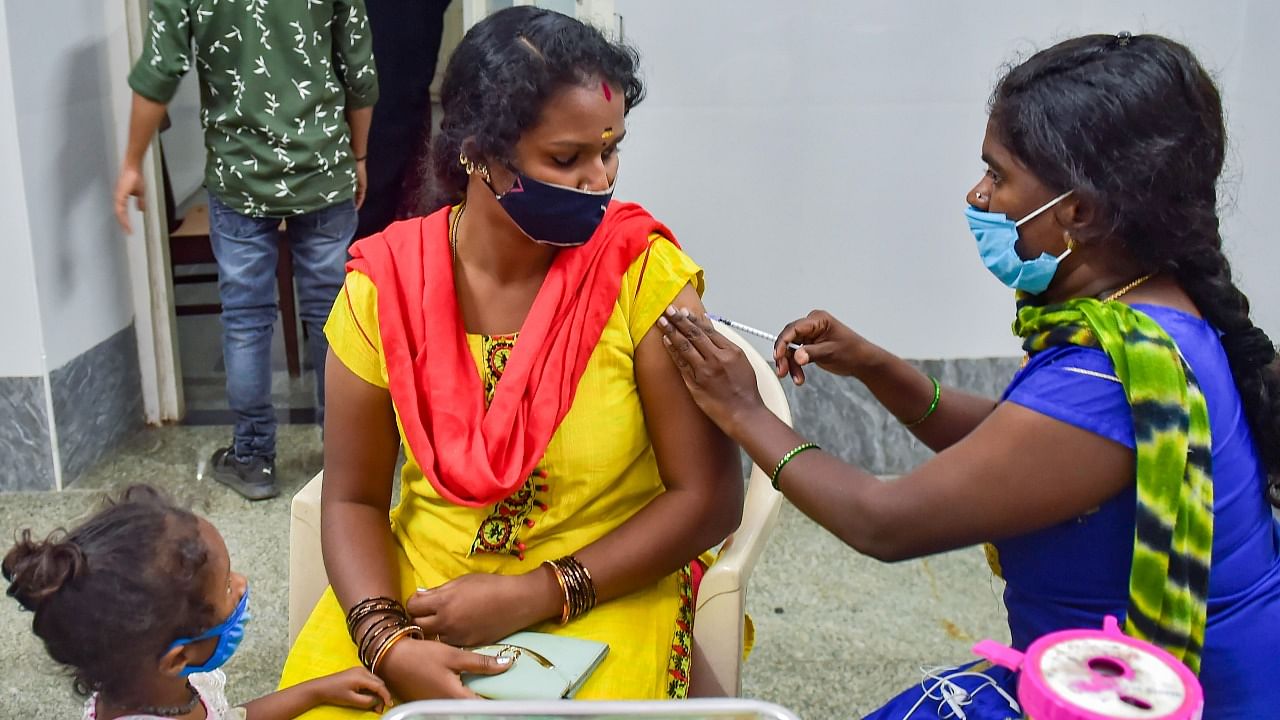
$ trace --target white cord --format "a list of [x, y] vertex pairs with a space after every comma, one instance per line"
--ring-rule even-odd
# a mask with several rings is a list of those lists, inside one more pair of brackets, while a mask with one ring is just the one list
[[[1021, 714], [1021, 708], [1015, 699], [1011, 696], [991, 677], [981, 672], [965, 671], [946, 666], [923, 667], [919, 668], [924, 675], [921, 685], [923, 694], [901, 720], [909, 720], [924, 703], [926, 699], [938, 701], [938, 717], [944, 719], [968, 720], [963, 708], [969, 705], [980, 691], [990, 687], [1003, 697], [1013, 712]], [[974, 677], [981, 678], [986, 681], [969, 692], [952, 681], [962, 677]], [[926, 684], [931, 680], [937, 681], [930, 685]], [[944, 716], [944, 704], [947, 712]]]

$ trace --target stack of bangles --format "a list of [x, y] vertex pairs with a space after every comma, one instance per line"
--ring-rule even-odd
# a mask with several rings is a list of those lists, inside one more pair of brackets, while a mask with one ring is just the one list
[[555, 560], [545, 561], [543, 565], [548, 565], [554, 573], [563, 595], [564, 601], [560, 624], [563, 625], [591, 610], [597, 603], [596, 591], [590, 573], [585, 566], [572, 556], [566, 556]]
[[367, 669], [376, 674], [378, 666], [394, 644], [407, 636], [421, 640], [425, 639], [425, 634], [412, 620], [401, 603], [391, 598], [379, 596], [365, 599], [354, 605], [348, 613], [346, 621], [349, 633], [358, 650], [360, 661]]

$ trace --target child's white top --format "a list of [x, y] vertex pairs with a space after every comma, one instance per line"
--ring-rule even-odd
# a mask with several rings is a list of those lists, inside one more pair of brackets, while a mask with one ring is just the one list
[[[207, 720], [245, 720], [246, 712], [244, 708], [230, 706], [225, 694], [226, 677], [220, 669], [205, 673], [193, 673], [188, 678], [197, 692], [205, 710]], [[97, 720], [96, 706], [99, 694], [95, 692], [87, 699], [81, 720]], [[119, 720], [166, 720], [159, 716], [149, 715], [125, 715]]]

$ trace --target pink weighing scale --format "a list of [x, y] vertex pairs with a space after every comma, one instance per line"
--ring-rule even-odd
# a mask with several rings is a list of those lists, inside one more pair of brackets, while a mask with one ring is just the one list
[[974, 646], [973, 651], [998, 665], [1020, 672], [1017, 689], [1018, 698], [1028, 720], [1200, 720], [1203, 708], [1203, 693], [1197, 678], [1172, 655], [1146, 642], [1128, 637], [1121, 632], [1115, 617], [1107, 616], [1102, 630], [1074, 630], [1051, 633], [1033, 642], [1024, 654], [991, 640], [983, 640]]

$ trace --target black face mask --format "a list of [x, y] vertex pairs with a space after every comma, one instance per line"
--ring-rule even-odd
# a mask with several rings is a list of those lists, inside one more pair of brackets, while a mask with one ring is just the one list
[[517, 226], [535, 242], [560, 247], [577, 247], [587, 243], [601, 223], [616, 185], [612, 184], [606, 190], [595, 192], [546, 183], [533, 179], [513, 169], [515, 180], [511, 188], [503, 193], [494, 193], [498, 202]]

